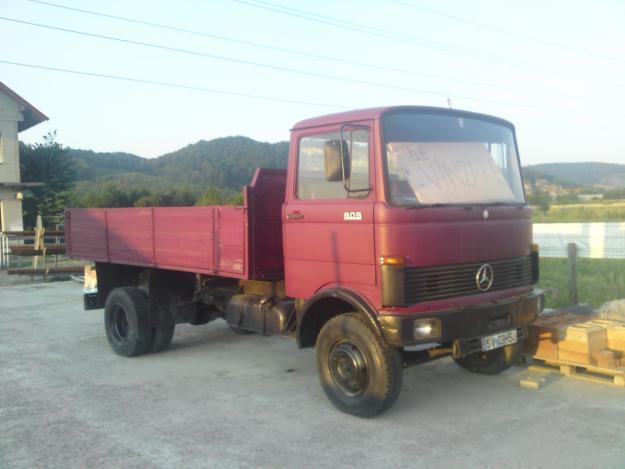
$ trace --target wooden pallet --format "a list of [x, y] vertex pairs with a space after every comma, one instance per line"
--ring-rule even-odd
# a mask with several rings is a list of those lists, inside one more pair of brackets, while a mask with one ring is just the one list
[[625, 387], [625, 367], [613, 368], [599, 368], [595, 366], [581, 364], [563, 360], [549, 358], [545, 359], [536, 356], [531, 358], [531, 364], [528, 369], [531, 371], [548, 372], [552, 372], [559, 373], [565, 376], [581, 380], [604, 384], [608, 384], [620, 387]]

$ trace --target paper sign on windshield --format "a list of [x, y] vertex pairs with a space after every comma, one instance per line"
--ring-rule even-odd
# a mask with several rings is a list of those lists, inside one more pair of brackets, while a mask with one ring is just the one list
[[504, 202], [515, 202], [515, 196], [501, 170], [494, 161], [485, 145], [477, 142], [394, 142], [388, 144], [387, 153], [389, 170], [392, 186], [393, 180], [408, 181], [420, 203], [479, 203], [499, 201]]

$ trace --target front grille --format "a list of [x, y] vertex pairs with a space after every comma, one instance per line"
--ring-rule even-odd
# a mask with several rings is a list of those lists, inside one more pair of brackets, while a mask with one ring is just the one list
[[489, 264], [493, 270], [493, 282], [488, 292], [536, 284], [538, 280], [538, 257], [535, 253], [524, 257], [509, 259], [474, 263], [450, 265], [423, 268], [417, 267], [405, 267], [404, 287], [405, 293], [405, 301], [407, 305], [425, 301], [449, 298], [482, 293], [476, 286], [476, 275], [479, 268], [485, 264]]

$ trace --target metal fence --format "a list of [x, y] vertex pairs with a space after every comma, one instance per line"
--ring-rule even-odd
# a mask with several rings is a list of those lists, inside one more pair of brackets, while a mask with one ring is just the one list
[[576, 243], [579, 257], [618, 259], [625, 259], [625, 223], [544, 223], [533, 225], [533, 238], [540, 248], [541, 257], [567, 257], [567, 243]]
[[5, 270], [9, 268], [10, 254], [9, 244], [9, 240], [7, 236], [0, 232], [0, 270]]

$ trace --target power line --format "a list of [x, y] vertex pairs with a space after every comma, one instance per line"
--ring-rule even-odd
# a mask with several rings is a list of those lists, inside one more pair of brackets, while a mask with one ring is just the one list
[[31, 2], [39, 4], [76, 12], [150, 27], [178, 32], [214, 39], [226, 41], [238, 44], [296, 55], [329, 61], [336, 63], [358, 66], [378, 70], [383, 70], [401, 74], [453, 81], [471, 85], [487, 87], [494, 87], [527, 93], [547, 95], [551, 96], [555, 95], [568, 98], [615, 103], [614, 99], [600, 98], [594, 98], [587, 96], [510, 86], [502, 83], [493, 83], [470, 80], [456, 77], [446, 76], [414, 71], [382, 65], [357, 61], [350, 59], [329, 56], [303, 51], [274, 46], [210, 33], [133, 18], [126, 17], [77, 8], [40, 0], [30, 0]]
[[[0, 20], [68, 33], [134, 45], [164, 50], [171, 52], [203, 57], [272, 70], [297, 74], [319, 78], [375, 87], [429, 95], [446, 98], [451, 94], [449, 93], [419, 89], [363, 80], [296, 69], [224, 56], [186, 49], [178, 48], [157, 44], [75, 30], [10, 18], [0, 16]], [[476, 101], [488, 102], [501, 105], [531, 109], [554, 112], [569, 113], [577, 111], [571, 109], [553, 108], [520, 103], [503, 101], [487, 98], [464, 95], [452, 94], [453, 97]], [[587, 115], [591, 115], [603, 117], [623, 117], [616, 115], [582, 111]]]
[[534, 37], [500, 28], [442, 12], [423, 7], [406, 1], [398, 0], [389, 0], [395, 3], [430, 14], [470, 25], [487, 30], [537, 43], [588, 56], [605, 60], [620, 62], [625, 62], [625, 58], [609, 56], [586, 50], [576, 48], [559, 43], [539, 38]]
[[[121, 81], [159, 86], [224, 95], [268, 101], [288, 103], [289, 104], [300, 104], [342, 110], [347, 110], [348, 108], [341, 106], [276, 97], [236, 92], [196, 86], [167, 82], [100, 73], [31, 64], [0, 59], [0, 64], [4, 64], [28, 68], [65, 73], [94, 78], [101, 78]], [[613, 126], [590, 126], [583, 124], [576, 124], [572, 123], [562, 124], [531, 122], [517, 122], [518, 125], [544, 126], [554, 126], [568, 128], [595, 129], [600, 130], [623, 129], [623, 127]]]
[[364, 34], [416, 45], [457, 55], [473, 57], [478, 59], [547, 74], [562, 76], [579, 80], [590, 80], [614, 86], [624, 86], [625, 82], [620, 80], [615, 81], [600, 75], [569, 72], [549, 68], [542, 64], [518, 59], [511, 61], [507, 57], [454, 45], [432, 41], [391, 31], [325, 16], [260, 0], [231, 0], [236, 3], [315, 22], [333, 26], [337, 28], [358, 32]]
[[334, 105], [283, 98], [245, 93], [188, 85], [160, 81], [143, 79], [107, 74], [45, 66], [11, 61], [0, 59], [0, 63], [17, 66], [72, 74], [93, 77], [111, 79], [130, 82], [168, 87], [218, 94], [256, 99], [294, 104], [301, 104], [334, 109], [345, 110], [346, 108]]

